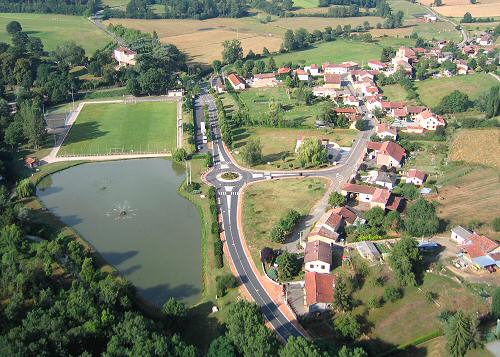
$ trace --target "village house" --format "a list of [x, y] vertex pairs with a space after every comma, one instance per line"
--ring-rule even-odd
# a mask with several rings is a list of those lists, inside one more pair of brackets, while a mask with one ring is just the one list
[[446, 124], [445, 120], [440, 116], [433, 113], [430, 109], [427, 109], [416, 115], [415, 120], [421, 128], [422, 128], [429, 131], [434, 131], [436, 130], [438, 126], [445, 126]]
[[340, 91], [334, 88], [330, 88], [325, 86], [317, 86], [319, 87], [314, 87], [312, 90], [314, 96], [319, 97], [329, 97], [332, 99], [337, 98], [341, 95], [342, 91]]
[[117, 65], [116, 69], [120, 69], [120, 68], [129, 66], [133, 66], [137, 63], [135, 58], [137, 54], [138, 53], [125, 47], [117, 47], [113, 52], [113, 57], [118, 63], [118, 67]]
[[488, 34], [484, 34], [477, 38], [477, 43], [482, 46], [488, 46], [493, 44], [493, 39], [492, 35]]
[[252, 85], [252, 87], [257, 88], [269, 87], [273, 87], [278, 85], [278, 82], [275, 74], [273, 73], [265, 73], [261, 74], [255, 74], [253, 78]]
[[362, 118], [362, 114], [359, 112], [358, 108], [348, 107], [344, 107], [342, 108], [336, 108], [334, 109], [337, 114], [341, 114], [346, 116], [349, 120], [351, 123], [355, 123], [358, 120]]
[[403, 46], [401, 46], [396, 53], [395, 57], [393, 59], [393, 63], [395, 63], [401, 60], [407, 63], [407, 64], [411, 64], [415, 62], [417, 59], [416, 53], [410, 48]]
[[344, 62], [340, 64], [332, 64], [328, 63], [322, 65], [324, 74], [346, 74], [351, 71], [355, 70], [359, 68], [359, 64], [355, 62], [349, 61], [351, 62]]
[[400, 167], [403, 161], [406, 156], [405, 150], [398, 144], [391, 141], [386, 141], [381, 143], [377, 142], [373, 142], [369, 141], [367, 147], [367, 152], [373, 152], [374, 157], [376, 158], [376, 162], [378, 166], [395, 167]]
[[305, 300], [303, 305], [307, 306], [310, 313], [330, 310], [334, 301], [335, 277], [331, 274], [324, 274], [313, 272], [306, 272], [305, 276], [304, 295]]
[[392, 173], [379, 171], [374, 181], [375, 184], [391, 190], [396, 186], [397, 182], [398, 179], [396, 175]]
[[330, 271], [332, 260], [332, 249], [331, 245], [319, 240], [315, 240], [317, 241], [307, 242], [305, 248], [304, 262], [305, 270], [309, 272], [324, 273], [329, 273]]
[[383, 71], [387, 69], [387, 64], [382, 62], [378, 60], [371, 60], [369, 61], [368, 62], [368, 66], [371, 68], [369, 69]]
[[438, 20], [437, 16], [436, 16], [432, 14], [425, 14], [423, 17], [424, 22], [428, 22], [429, 23], [433, 22], [437, 22]]
[[290, 75], [292, 73], [292, 69], [287, 67], [279, 67], [277, 71], [277, 76], [281, 79], [285, 77]]
[[244, 80], [236, 74], [235, 73], [231, 73], [227, 78], [229, 82], [234, 89], [235, 90], [243, 90], [246, 88], [246, 84]]
[[368, 260], [373, 261], [371, 262], [379, 261], [381, 257], [381, 255], [377, 248], [373, 242], [365, 241], [360, 242], [356, 243], [356, 248], [361, 257]]
[[410, 183], [415, 185], [418, 186], [422, 186], [427, 178], [427, 174], [425, 172], [415, 169], [410, 169], [407, 174], [405, 180], [406, 183]]
[[39, 165], [40, 167], [40, 163], [38, 159], [39, 158], [33, 157], [28, 157], [25, 159], [25, 163], [26, 167], [30, 168], [31, 169], [37, 168]]
[[469, 230], [461, 226], [455, 226], [451, 231], [451, 235], [450, 239], [459, 245], [464, 245], [465, 241], [474, 233]]
[[373, 96], [369, 98], [366, 103], [366, 107], [371, 111], [380, 110], [382, 109], [382, 101], [380, 97], [381, 96]]
[[303, 81], [308, 81], [309, 79], [309, 73], [306, 71], [302, 69], [298, 69], [295, 71], [296, 77], [297, 75], [298, 80]]
[[307, 73], [308, 71], [311, 76], [315, 77], [320, 75], [320, 69], [318, 65], [316, 64], [312, 64], [309, 66], [305, 66], [304, 69]]
[[323, 87], [328, 88], [336, 89], [340, 89], [342, 85], [342, 83], [341, 76], [337, 74], [325, 74], [324, 77], [324, 83]]
[[397, 128], [391, 126], [385, 123], [382, 123], [377, 125], [376, 130], [377, 136], [382, 139], [387, 139], [396, 141], [398, 132], [397, 133]]
[[360, 202], [368, 203], [370, 208], [379, 207], [385, 210], [398, 210], [402, 207], [403, 201], [402, 197], [394, 196], [391, 191], [385, 188], [381, 188], [365, 185], [361, 185], [350, 183], [342, 185], [341, 193]]
[[464, 60], [456, 60], [455, 62], [457, 66], [457, 74], [462, 75], [464, 75], [468, 73], [469, 69], [467, 62]]
[[495, 266], [500, 267], [500, 246], [497, 242], [490, 239], [485, 236], [481, 236], [475, 232], [469, 236], [460, 246], [464, 253], [463, 257], [473, 265], [480, 268], [487, 269]]
[[344, 100], [343, 103], [346, 105], [358, 107], [360, 106], [360, 100], [356, 97], [352, 95], [348, 95]]
[[318, 241], [318, 240], [331, 245], [335, 243], [339, 238], [339, 230], [343, 224], [343, 217], [333, 212], [333, 210], [329, 210], [319, 218], [314, 227], [308, 235], [307, 239], [309, 243], [310, 242]]
[[217, 77], [212, 77], [211, 82], [211, 86], [216, 92], [220, 94], [225, 92], [226, 91], [225, 86], [221, 77], [219, 76], [215, 76]]
[[353, 225], [364, 224], [366, 220], [359, 216], [347, 206], [341, 206], [343, 207], [338, 207], [334, 209], [333, 208], [333, 212], [339, 215], [343, 218], [346, 225], [346, 226]]

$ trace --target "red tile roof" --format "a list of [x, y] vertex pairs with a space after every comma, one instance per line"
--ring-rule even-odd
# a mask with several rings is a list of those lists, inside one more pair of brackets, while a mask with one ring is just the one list
[[373, 194], [372, 200], [370, 201], [377, 203], [381, 203], [385, 205], [388, 201], [391, 195], [391, 193], [388, 189], [382, 188], [376, 188]]
[[305, 277], [305, 283], [306, 301], [308, 306], [318, 303], [333, 303], [334, 299], [334, 289], [335, 277], [330, 274], [323, 274], [312, 272], [306, 272]]
[[381, 133], [389, 133], [395, 135], [397, 135], [397, 128], [392, 127], [389, 125], [385, 123], [380, 123], [382, 124], [378, 124], [377, 127], [376, 132], [380, 134]]
[[389, 210], [394, 211], [398, 211], [401, 207], [402, 203], [404, 200], [403, 198], [398, 196], [392, 195], [391, 194], [385, 206], [386, 209]]
[[334, 212], [342, 217], [347, 223], [352, 224], [354, 223], [357, 217], [357, 215], [347, 207], [339, 207], [334, 209]]
[[410, 178], [415, 178], [420, 179], [422, 182], [426, 180], [427, 175], [425, 172], [415, 169], [410, 169], [407, 176]]
[[347, 192], [358, 193], [373, 195], [375, 192], [376, 188], [371, 186], [347, 183], [342, 186], [342, 190]]
[[308, 75], [308, 72], [303, 69], [297, 69], [296, 72], [297, 75]]
[[325, 83], [330, 84], [340, 84], [341, 82], [341, 76], [338, 74], [325, 74], [324, 78], [325, 82]]
[[291, 72], [291, 69], [286, 67], [282, 67], [278, 69], [278, 74], [286, 74]]
[[317, 241], [308, 242], [306, 243], [304, 261], [306, 263], [314, 261], [319, 261], [331, 264], [332, 260], [332, 248], [329, 244], [322, 241], [316, 240]]
[[473, 233], [465, 242], [462, 246], [472, 259], [477, 257], [484, 256], [499, 246], [498, 243], [490, 239], [485, 236], [478, 235], [477, 233]]
[[340, 113], [349, 113], [353, 114], [358, 112], [356, 108], [346, 107], [342, 108], [334, 108], [335, 112]]
[[383, 68], [387, 67], [387, 64], [377, 60], [371, 60], [367, 62], [369, 63], [367, 64], [371, 64], [382, 67]]
[[389, 141], [385, 141], [387, 142], [383, 142], [380, 148], [380, 152], [379, 154], [392, 156], [391, 157], [394, 159], [399, 162], [406, 156], [406, 154], [405, 150], [401, 146], [396, 143]]
[[324, 224], [330, 227], [335, 230], [339, 227], [342, 221], [342, 217], [339, 215], [335, 213], [331, 212]]
[[245, 84], [245, 83], [240, 77], [233, 73], [231, 73], [228, 77], [228, 79], [231, 83], [234, 86], [243, 84], [244, 86]]
[[382, 143], [378, 142], [369, 141], [367, 144], [367, 149], [372, 150], [380, 150], [381, 148]]
[[121, 52], [127, 55], [134, 55], [138, 53], [125, 47], [118, 47], [116, 50], [116, 51]]

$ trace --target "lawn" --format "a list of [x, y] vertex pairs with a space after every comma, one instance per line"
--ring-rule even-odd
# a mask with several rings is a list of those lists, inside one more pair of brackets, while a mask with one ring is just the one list
[[[369, 340], [359, 342], [366, 346], [369, 356], [388, 350], [392, 346], [398, 346], [443, 328], [437, 317], [442, 311], [449, 310], [455, 311], [459, 308], [467, 313], [472, 313], [478, 311], [485, 313], [488, 309], [487, 304], [460, 284], [447, 277], [429, 273], [425, 274], [423, 284], [416, 287], [407, 287], [404, 291], [404, 297], [400, 300], [393, 303], [387, 303], [380, 307], [365, 310], [368, 305], [368, 301], [374, 296], [382, 296], [385, 287], [395, 285], [393, 274], [386, 265], [380, 268], [371, 268], [371, 274], [375, 276], [384, 275], [388, 280], [382, 288], [371, 283], [370, 279], [363, 285], [362, 289], [356, 291], [353, 295], [354, 300], [359, 299], [362, 304], [354, 309], [354, 313], [363, 316], [370, 326], [368, 334]], [[430, 303], [424, 294], [429, 291], [434, 292], [438, 296], [435, 303]]]
[[[257, 165], [253, 168], [260, 169], [295, 169], [300, 165], [295, 158], [295, 148], [297, 139], [301, 136], [309, 137], [328, 138], [333, 141], [344, 147], [348, 147], [352, 145], [352, 141], [358, 134], [357, 130], [347, 129], [306, 129], [284, 128], [266, 128], [259, 127], [255, 128], [248, 128], [237, 135], [234, 145], [236, 151], [245, 144], [248, 138], [258, 138], [262, 144], [263, 164]], [[241, 162], [239, 155], [236, 155], [236, 159]]]
[[294, 0], [293, 5], [294, 3], [294, 7], [303, 8], [314, 8], [318, 7], [319, 3], [319, 1], [317, 0]]
[[420, 145], [420, 147], [416, 152], [414, 156], [409, 157], [405, 165], [408, 168], [416, 168], [424, 171], [431, 177], [435, 177], [440, 175], [446, 158], [446, 148], [447, 150], [446, 142], [418, 140], [412, 140]]
[[408, 39], [384, 38], [371, 43], [367, 43], [358, 41], [343, 40], [343, 39], [317, 45], [307, 50], [281, 54], [274, 57], [277, 64], [281, 64], [290, 62], [300, 64], [307, 64], [314, 63], [321, 64], [327, 62], [331, 62], [336, 63], [346, 61], [356, 61], [360, 63], [365, 63], [369, 60], [380, 59], [383, 46], [392, 46], [396, 47], [405, 44], [414, 43]]
[[137, 152], [159, 152], [172, 151], [176, 146], [176, 132], [177, 102], [147, 102], [132, 104], [86, 104], [76, 120], [60, 150], [58, 155], [87, 155], [106, 154], [120, 152], [128, 153]]
[[383, 92], [383, 95], [390, 101], [406, 101], [406, 98], [407, 94], [406, 89], [399, 84], [392, 84], [394, 85], [390, 85], [382, 86], [381, 88]]
[[498, 85], [498, 81], [491, 75], [484, 73], [477, 73], [473, 74], [457, 76], [446, 78], [430, 79], [415, 82], [419, 96], [424, 104], [430, 107], [435, 107], [440, 103], [441, 99], [455, 90], [459, 90], [469, 95], [470, 98], [474, 100], [488, 91], [493, 85]]
[[248, 110], [249, 115], [256, 120], [268, 114], [270, 102], [275, 101], [281, 103], [284, 107], [284, 115], [285, 119], [295, 122], [302, 126], [310, 127], [314, 127], [315, 123], [315, 115], [319, 114], [324, 106], [324, 102], [318, 101], [311, 105], [301, 105], [297, 104], [295, 99], [289, 98], [284, 87], [276, 87], [272, 88], [254, 88], [243, 91], [238, 94], [240, 98]]
[[461, 129], [454, 137], [450, 149], [449, 161], [460, 161], [473, 164], [478, 164], [498, 168], [500, 165], [500, 129], [496, 128], [490, 128], [486, 129]]
[[297, 210], [300, 214], [305, 215], [309, 214], [313, 206], [325, 193], [327, 184], [326, 180], [317, 178], [289, 179], [275, 180], [257, 183], [250, 186], [246, 189], [243, 198], [243, 229], [246, 241], [256, 265], [260, 269], [261, 264], [259, 262], [260, 250], [265, 247], [281, 248], [282, 245], [271, 241], [269, 233], [274, 225], [291, 209]]
[[0, 41], [6, 42], [10, 42], [10, 37], [5, 30], [7, 23], [14, 20], [20, 22], [24, 30], [31, 36], [39, 37], [43, 42], [45, 50], [54, 50], [59, 44], [69, 41], [74, 41], [85, 49], [88, 56], [92, 55], [95, 50], [102, 47], [113, 40], [109, 35], [99, 29], [83, 17], [51, 14], [32, 14], [24, 13], [20, 14], [14, 13], [0, 13]]

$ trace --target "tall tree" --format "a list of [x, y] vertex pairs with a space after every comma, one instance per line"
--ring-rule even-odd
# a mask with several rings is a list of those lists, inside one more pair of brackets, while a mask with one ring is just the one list
[[22, 31], [22, 27], [20, 23], [17, 21], [10, 21], [6, 26], [6, 31], [11, 35]]
[[236, 60], [240, 60], [243, 59], [243, 51], [240, 40], [227, 40], [223, 42], [223, 50], [222, 54], [223, 58], [223, 62], [226, 64], [234, 63]]
[[23, 124], [23, 132], [25, 137], [28, 141], [29, 145], [35, 149], [38, 149], [41, 145], [43, 141], [45, 134], [45, 123], [43, 119], [41, 111], [34, 102], [32, 105], [26, 102], [22, 106], [18, 114]]
[[342, 311], [349, 311], [352, 307], [352, 302], [351, 293], [348, 286], [344, 276], [339, 274], [336, 279], [335, 285], [334, 296], [334, 306], [338, 309]]
[[241, 153], [242, 158], [247, 164], [252, 166], [262, 161], [262, 146], [258, 138], [250, 138], [247, 142], [245, 146], [241, 149]]
[[445, 329], [445, 335], [446, 333], [448, 351], [452, 357], [464, 357], [468, 350], [473, 349], [476, 345], [474, 326], [470, 317], [465, 315], [462, 311], [458, 311], [455, 315], [450, 318]]
[[422, 267], [422, 257], [418, 247], [418, 244], [416, 240], [410, 237], [405, 237], [394, 245], [389, 262], [391, 267], [395, 274], [396, 278], [400, 285], [407, 286], [416, 285], [418, 274], [420, 274]]
[[322, 357], [323, 355], [319, 350], [314, 344], [313, 342], [306, 339], [302, 337], [296, 337], [291, 336], [288, 340], [285, 346], [280, 350], [279, 355], [281, 357], [291, 357], [289, 356], [298, 357]]
[[405, 230], [411, 235], [417, 237], [433, 235], [439, 230], [439, 220], [437, 216], [434, 204], [422, 198], [420, 198], [408, 208], [408, 212], [407, 217], [404, 223]]

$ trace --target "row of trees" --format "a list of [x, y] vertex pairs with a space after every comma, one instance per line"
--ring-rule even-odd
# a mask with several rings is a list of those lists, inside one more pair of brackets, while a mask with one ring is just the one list
[[291, 234], [296, 225], [299, 221], [301, 217], [300, 213], [295, 210], [291, 209], [279, 221], [271, 230], [270, 233], [271, 240], [278, 243], [284, 243], [288, 235]]
[[0, 12], [31, 13], [54, 13], [72, 15], [80, 15], [91, 16], [99, 7], [101, 2], [98, 0], [81, 0], [77, 1], [59, 0], [44, 1], [42, 0], [0, 0]]

